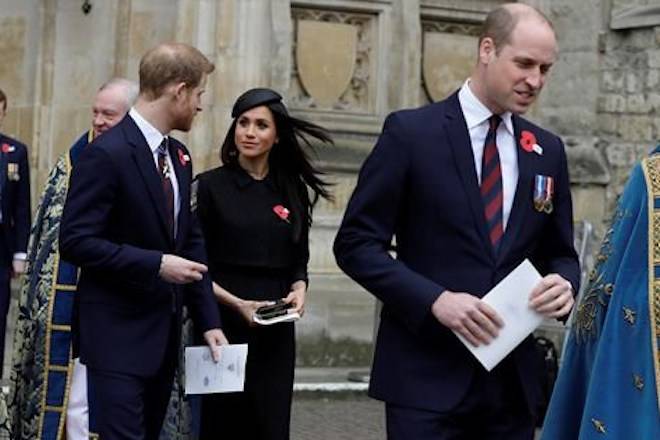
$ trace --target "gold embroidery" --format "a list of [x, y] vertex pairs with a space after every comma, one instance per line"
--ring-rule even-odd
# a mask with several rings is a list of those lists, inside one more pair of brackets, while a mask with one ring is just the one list
[[[51, 336], [53, 331], [64, 330], [61, 326], [54, 325], [53, 320], [54, 306], [59, 290], [71, 291], [68, 285], [62, 285], [57, 283], [59, 271], [60, 258], [59, 253], [55, 253], [53, 268], [53, 275], [49, 297], [46, 330], [47, 335], [45, 345], [45, 352], [44, 367], [49, 371], [56, 371], [66, 373], [64, 398], [62, 408], [66, 408], [68, 404], [73, 367], [71, 348], [69, 350], [69, 361], [67, 366], [59, 366], [51, 364], [50, 355]], [[58, 407], [53, 407], [46, 405], [47, 395], [49, 388], [49, 375], [45, 373], [41, 397], [41, 405], [44, 410], [40, 413], [38, 421], [38, 438], [42, 438], [45, 424], [45, 419], [46, 413], [50, 411], [59, 412]], [[57, 438], [63, 438], [65, 426], [65, 417], [60, 415], [57, 430]], [[67, 176], [67, 183], [71, 175], [72, 167], [69, 154], [65, 154], [65, 172]], [[71, 331], [70, 326], [65, 326], [68, 327], [65, 331]]]
[[601, 434], [606, 434], [606, 429], [605, 425], [602, 421], [592, 418], [591, 421], [596, 431]]
[[655, 268], [660, 266], [660, 209], [656, 209], [655, 199], [660, 196], [660, 156], [653, 155], [642, 161], [642, 165], [647, 189], [648, 223], [648, 299], [652, 349], [655, 374], [656, 396], [658, 408], [660, 410], [660, 352], [658, 342], [660, 334], [660, 278], [656, 278]]
[[602, 270], [604, 264], [612, 253], [612, 243], [611, 243], [614, 226], [626, 215], [623, 211], [617, 210], [610, 221], [611, 225], [606, 233], [597, 256], [595, 266], [589, 275], [589, 283], [577, 308], [575, 317], [574, 326], [577, 341], [583, 340], [588, 336], [594, 336], [596, 330], [594, 325], [596, 316], [600, 307], [606, 308], [615, 289], [615, 285], [603, 279], [603, 274]]
[[644, 388], [644, 381], [642, 376], [637, 374], [634, 374], [633, 377], [633, 383], [635, 388], [640, 391]]
[[68, 366], [52, 365], [48, 365], [46, 369], [49, 371], [60, 372], [64, 373], [68, 373], [69, 369]]
[[634, 325], [636, 320], [636, 312], [630, 308], [624, 307], [623, 306], [624, 320], [627, 322], [631, 325]]

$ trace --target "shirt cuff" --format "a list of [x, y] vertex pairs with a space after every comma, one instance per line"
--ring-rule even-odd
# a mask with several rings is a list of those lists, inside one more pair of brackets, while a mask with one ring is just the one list
[[25, 261], [27, 258], [27, 253], [23, 252], [18, 252], [13, 255], [13, 259], [16, 260]]

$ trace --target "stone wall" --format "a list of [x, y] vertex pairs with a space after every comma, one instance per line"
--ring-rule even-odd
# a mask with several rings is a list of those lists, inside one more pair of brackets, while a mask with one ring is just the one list
[[[612, 30], [602, 36], [599, 48], [601, 52], [600, 89], [597, 111], [599, 122], [599, 135], [610, 166], [612, 181], [608, 189], [608, 201], [612, 202], [614, 198], [620, 191], [621, 187], [634, 163], [655, 147], [660, 136], [660, 10], [654, 13], [643, 14], [623, 24], [621, 28]], [[617, 9], [612, 9], [611, 26], [618, 26], [617, 15], [621, 22], [621, 15]], [[625, 10], [624, 5], [632, 8], [631, 3], [639, 3], [638, 10], [643, 11], [644, 6], [653, 2], [622, 2], [621, 9]], [[614, 206], [610, 202], [609, 211]]]

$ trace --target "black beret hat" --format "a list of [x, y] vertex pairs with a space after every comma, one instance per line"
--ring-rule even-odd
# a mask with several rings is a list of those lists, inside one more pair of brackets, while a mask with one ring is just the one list
[[266, 88], [254, 88], [245, 92], [240, 96], [237, 99], [232, 109], [231, 117], [235, 118], [247, 111], [253, 108], [264, 105], [268, 106], [271, 110], [279, 113], [283, 115], [288, 115], [286, 108], [282, 103], [282, 96], [273, 90]]

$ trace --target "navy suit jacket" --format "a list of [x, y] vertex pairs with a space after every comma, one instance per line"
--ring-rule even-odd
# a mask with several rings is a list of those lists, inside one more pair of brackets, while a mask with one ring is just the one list
[[[143, 376], [154, 374], [164, 361], [167, 344], [179, 344], [182, 302], [187, 300], [198, 330], [203, 331], [220, 326], [219, 317], [208, 276], [185, 287], [164, 282], [158, 275], [162, 254], [169, 253], [200, 262], [206, 261], [203, 239], [197, 222], [190, 209], [190, 185], [193, 165], [182, 157], [189, 153], [183, 144], [170, 137], [170, 152], [179, 187], [180, 203], [176, 240], [166, 231], [165, 197], [156, 165], [146, 140], [133, 120], [128, 114], [120, 123], [85, 147], [73, 171], [60, 229], [60, 249], [62, 257], [81, 268], [76, 298], [79, 310], [80, 361], [93, 368]], [[176, 341], [169, 340], [172, 325], [176, 325]]]
[[0, 208], [2, 212], [1, 226], [5, 246], [0, 246], [0, 252], [5, 255], [0, 255], [0, 262], [10, 264], [13, 258], [13, 254], [19, 252], [26, 252], [29, 235], [31, 219], [30, 196], [30, 179], [27, 149], [25, 145], [14, 139], [0, 133]]
[[[334, 249], [338, 264], [346, 273], [383, 302], [370, 388], [371, 396], [396, 404], [439, 411], [451, 410], [465, 395], [476, 367], [482, 368], [452, 332], [437, 322], [431, 312], [431, 305], [445, 289], [482, 296], [527, 257], [542, 274], [558, 273], [578, 288], [579, 276], [578, 261], [573, 245], [572, 212], [566, 157], [562, 142], [558, 137], [518, 116], [513, 117], [518, 156], [519, 176], [512, 209], [499, 254], [495, 255], [489, 241], [468, 130], [456, 93], [446, 100], [417, 109], [396, 112], [388, 116], [377, 144], [365, 162], [335, 241]], [[530, 409], [535, 412], [540, 392], [535, 346], [530, 336], [512, 353]], [[551, 176], [555, 181], [554, 209], [550, 214], [536, 211], [533, 205], [533, 186], [536, 175]], [[517, 144], [522, 130], [532, 131], [543, 150], [543, 155], [525, 151]], [[393, 258], [388, 251], [395, 236], [397, 256]]]

